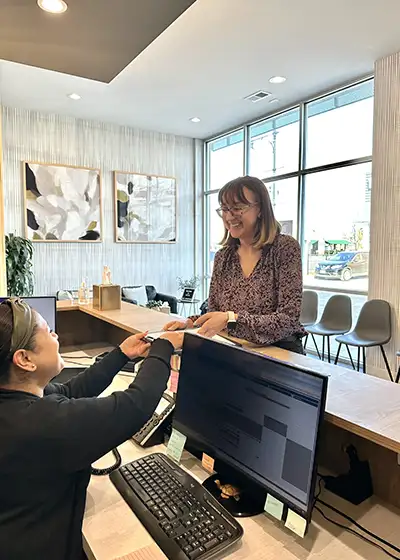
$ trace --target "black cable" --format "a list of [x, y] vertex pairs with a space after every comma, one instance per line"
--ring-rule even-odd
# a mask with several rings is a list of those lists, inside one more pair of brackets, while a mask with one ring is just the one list
[[118, 450], [116, 448], [111, 450], [116, 460], [114, 464], [114, 465], [111, 466], [106, 468], [100, 469], [99, 469], [92, 467], [91, 469], [91, 473], [92, 475], [101, 476], [109, 475], [110, 474], [121, 466], [122, 460], [121, 456]]
[[374, 542], [368, 538], [356, 531], [344, 525], [339, 523], [332, 519], [327, 516], [321, 509], [316, 506], [314, 506], [316, 510], [321, 514], [324, 519], [338, 527], [358, 537], [366, 542], [371, 545], [379, 549], [387, 555], [395, 560], [400, 560], [400, 557], [395, 555], [388, 551], [380, 545]]

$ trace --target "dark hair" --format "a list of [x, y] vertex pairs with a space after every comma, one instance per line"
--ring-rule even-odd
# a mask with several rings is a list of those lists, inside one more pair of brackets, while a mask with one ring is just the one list
[[[5, 300], [0, 306], [0, 384], [6, 384], [9, 382], [10, 368], [12, 361], [12, 356], [10, 353], [13, 331], [13, 313], [9, 304]], [[31, 337], [24, 349], [29, 350], [33, 350], [35, 345], [36, 327]]]
[[[275, 217], [268, 190], [264, 183], [259, 178], [248, 176], [239, 177], [225, 184], [219, 192], [218, 197], [219, 204], [233, 205], [238, 203], [247, 204], [249, 203], [245, 195], [244, 189], [246, 188], [253, 192], [256, 198], [256, 202], [259, 206], [260, 216], [257, 222], [256, 227], [253, 244], [255, 248], [260, 249], [265, 245], [272, 244], [275, 238], [281, 231], [281, 226]], [[231, 245], [237, 245], [239, 241], [231, 237], [227, 229], [225, 232], [222, 242], [222, 246]]]

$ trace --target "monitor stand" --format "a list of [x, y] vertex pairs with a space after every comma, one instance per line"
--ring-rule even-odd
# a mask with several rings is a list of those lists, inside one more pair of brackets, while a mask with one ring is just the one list
[[[235, 517], [248, 517], [257, 515], [263, 512], [267, 494], [261, 487], [253, 483], [246, 477], [242, 476], [233, 469], [224, 465], [217, 474], [212, 475], [203, 482], [204, 488], [209, 491], [228, 512]], [[218, 467], [223, 466], [219, 463]]]

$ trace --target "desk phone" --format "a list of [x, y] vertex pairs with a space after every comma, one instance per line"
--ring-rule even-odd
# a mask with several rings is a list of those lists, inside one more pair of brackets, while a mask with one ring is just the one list
[[132, 438], [134, 442], [143, 447], [147, 447], [163, 443], [164, 439], [164, 432], [168, 424], [172, 419], [171, 415], [175, 407], [175, 402], [172, 396], [167, 393], [164, 393], [153, 415], [150, 419]]

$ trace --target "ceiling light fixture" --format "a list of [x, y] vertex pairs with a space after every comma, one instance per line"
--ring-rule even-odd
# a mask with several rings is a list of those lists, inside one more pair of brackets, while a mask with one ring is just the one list
[[270, 78], [269, 81], [272, 84], [280, 84], [285, 82], [286, 81], [286, 77], [280, 76], [274, 76]]
[[81, 98], [81, 96], [79, 94], [75, 93], [70, 93], [72, 94], [68, 94], [68, 97], [73, 100], [80, 100]]
[[202, 120], [198, 117], [192, 117], [194, 118], [190, 118], [190, 121], [194, 123], [198, 123]]
[[59, 14], [64, 13], [68, 8], [67, 3], [63, 0], [37, 0], [37, 3], [40, 8], [45, 11], [50, 13]]

